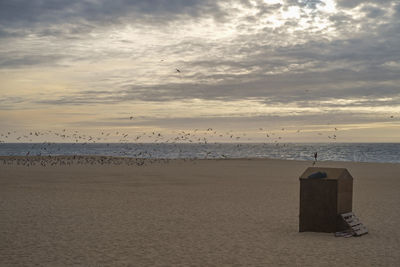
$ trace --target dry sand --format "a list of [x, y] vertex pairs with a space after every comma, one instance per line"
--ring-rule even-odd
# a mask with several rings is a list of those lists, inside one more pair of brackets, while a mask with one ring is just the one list
[[29, 166], [5, 165], [0, 162], [0, 266], [24, 265], [61, 266], [74, 265], [97, 266], [275, 266], [400, 266], [400, 164], [387, 164], [320, 162], [316, 166], [346, 167], [354, 177], [354, 195], [353, 210], [370, 231], [363, 237], [339, 238], [327, 233], [298, 233], [299, 198], [299, 176], [312, 162], [252, 159], [248, 160], [208, 160], [186, 161], [178, 160], [141, 166], [88, 165], [56, 166]]

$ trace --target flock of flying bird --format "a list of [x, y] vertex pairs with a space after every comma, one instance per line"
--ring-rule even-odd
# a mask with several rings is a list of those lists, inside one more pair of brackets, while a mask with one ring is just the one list
[[[131, 133], [120, 131], [102, 131], [96, 134], [91, 135], [81, 133], [76, 130], [72, 131], [65, 129], [58, 131], [53, 130], [39, 131], [31, 131], [27, 133], [20, 133], [15, 130], [13, 131], [0, 132], [0, 143], [10, 143], [14, 142], [27, 143], [36, 142], [47, 137], [58, 142], [71, 143], [80, 143], [84, 144], [93, 143], [109, 143], [113, 142], [124, 143], [141, 143], [145, 142], [150, 143], [194, 143], [229, 142], [234, 141], [239, 142], [243, 140], [246, 142], [253, 140], [244, 133], [236, 133], [232, 130], [222, 132], [212, 128], [208, 128], [203, 130], [198, 129], [175, 132], [174, 137], [169, 134], [164, 134], [154, 131], [131, 135]], [[279, 131], [269, 132], [265, 129], [259, 128], [257, 134], [264, 136], [266, 142], [278, 144], [283, 142], [284, 132], [289, 130], [282, 128]], [[332, 133], [326, 137], [336, 141], [338, 128], [332, 128]], [[298, 134], [302, 131], [300, 129], [295, 132]], [[317, 135], [323, 135], [323, 132], [318, 132]], [[49, 142], [43, 142], [44, 145], [52, 143]], [[132, 120], [133, 116], [128, 119]]]
[[[216, 144], [229, 141], [228, 142], [235, 143], [236, 148], [240, 151], [241, 143], [253, 141], [248, 137], [246, 133], [236, 133], [232, 130], [228, 131], [218, 131], [212, 128], [206, 129], [198, 129], [175, 132], [173, 135], [154, 131], [137, 134], [128, 133], [123, 131], [102, 131], [96, 134], [91, 135], [82, 133], [76, 130], [69, 130], [65, 129], [57, 131], [53, 130], [39, 131], [32, 131], [20, 134], [17, 130], [12, 131], [0, 132], [0, 143], [21, 143], [25, 145], [27, 149], [25, 157], [1, 157], [3, 164], [15, 164], [29, 166], [37, 164], [43, 166], [81, 164], [110, 164], [119, 165], [121, 164], [142, 166], [148, 163], [159, 162], [168, 162], [168, 159], [162, 159], [154, 157], [157, 153], [153, 147], [151, 152], [149, 148], [137, 146], [134, 149], [131, 144], [169, 144], [175, 147], [171, 148], [182, 152], [178, 144]], [[58, 143], [74, 143], [83, 146], [90, 144], [101, 143], [108, 146], [112, 143], [120, 143], [121, 145], [118, 157], [86, 156], [59, 156], [63, 154], [62, 148]], [[300, 134], [301, 130], [290, 130], [283, 128], [272, 132], [262, 128], [258, 128], [258, 134], [265, 138], [264, 144], [272, 144], [286, 146], [284, 142], [285, 132]], [[339, 128], [331, 127], [329, 135], [318, 131], [317, 135], [321, 136], [325, 135], [329, 140], [337, 140]], [[206, 160], [210, 155], [214, 158], [229, 158], [223, 154], [218, 155], [216, 151], [212, 151], [212, 147], [207, 147], [203, 154]], [[133, 120], [134, 116], [130, 116], [128, 120]], [[51, 143], [43, 140], [55, 140]]]
[[[158, 144], [170, 144], [175, 151], [182, 152], [178, 144], [216, 144], [228, 140], [235, 143], [235, 147], [240, 150], [241, 142], [251, 142], [246, 133], [236, 133], [232, 130], [228, 131], [218, 131], [212, 128], [206, 129], [198, 129], [175, 132], [175, 135], [166, 135], [156, 131], [142, 133], [133, 135], [123, 131], [102, 131], [97, 134], [92, 135], [84, 134], [76, 130], [71, 130], [65, 129], [58, 131], [53, 130], [39, 131], [33, 131], [21, 134], [17, 131], [0, 132], [0, 143], [8, 143], [17, 142], [26, 145], [27, 149], [25, 157], [2, 157], [0, 163], [7, 164], [14, 164], [28, 166], [36, 165], [43, 166], [82, 164], [102, 165], [106, 164], [121, 165], [120, 164], [142, 166], [150, 163], [159, 162], [168, 162], [170, 159], [161, 159], [153, 156], [158, 154], [154, 145], [151, 152], [149, 147], [132, 146], [131, 144], [141, 144], [145, 143]], [[118, 157], [90, 156], [80, 156], [76, 155], [68, 156], [62, 156], [63, 152], [59, 143], [74, 143], [83, 146], [90, 144], [101, 143], [108, 146], [112, 143], [120, 143], [121, 145]], [[278, 131], [273, 132], [269, 132], [262, 128], [258, 128], [258, 134], [264, 136], [265, 140], [264, 144], [272, 144], [285, 146], [284, 139], [284, 134], [287, 129], [282, 128]], [[210, 157], [215, 158], [228, 158], [228, 156], [212, 151], [212, 147], [206, 147], [203, 154], [205, 159]], [[333, 139], [337, 138], [337, 128], [332, 129], [333, 134], [329, 135], [328, 138]], [[52, 142], [42, 141], [50, 139], [55, 141]], [[297, 129], [296, 133], [299, 134], [301, 131]], [[132, 120], [133, 116], [128, 117]]]

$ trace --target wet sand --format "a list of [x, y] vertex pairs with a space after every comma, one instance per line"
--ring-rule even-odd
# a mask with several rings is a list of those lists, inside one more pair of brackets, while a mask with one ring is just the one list
[[369, 234], [361, 237], [340, 238], [328, 233], [298, 233], [299, 198], [299, 176], [312, 162], [262, 159], [173, 161], [138, 164], [112, 164], [113, 160], [105, 159], [106, 163], [87, 161], [62, 165], [31, 165], [3, 164], [4, 156], [0, 160], [0, 266], [22, 265], [61, 266], [79, 265], [88, 266], [289, 266], [398, 266], [400, 259], [400, 164], [320, 162], [316, 166], [342, 167], [347, 168], [354, 178], [353, 211], [369, 229]]

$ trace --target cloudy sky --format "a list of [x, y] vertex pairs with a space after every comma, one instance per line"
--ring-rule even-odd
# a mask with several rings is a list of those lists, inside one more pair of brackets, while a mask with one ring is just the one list
[[329, 142], [328, 138], [336, 127], [337, 142], [400, 142], [400, 2], [396, 0], [212, 0], [28, 0], [0, 0], [0, 132], [14, 130], [22, 132], [66, 129], [91, 133], [120, 130], [132, 133], [156, 131], [166, 134], [197, 129], [204, 130], [211, 127], [219, 131], [233, 131], [247, 136], [249, 141], [263, 141], [265, 132], [277, 132], [284, 128], [285, 132], [281, 134], [286, 142]]

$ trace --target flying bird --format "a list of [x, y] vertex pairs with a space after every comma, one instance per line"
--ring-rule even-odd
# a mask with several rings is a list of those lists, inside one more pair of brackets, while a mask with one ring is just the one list
[[180, 70], [176, 68], [176, 72], [181, 73], [181, 71]]

